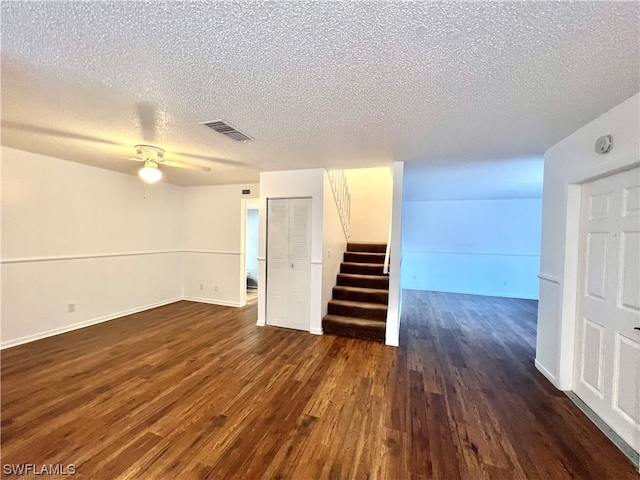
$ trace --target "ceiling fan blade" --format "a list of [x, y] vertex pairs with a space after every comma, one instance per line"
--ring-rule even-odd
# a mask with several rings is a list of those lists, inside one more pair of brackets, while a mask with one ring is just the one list
[[212, 162], [228, 165], [236, 166], [243, 165], [247, 165], [243, 162], [237, 161], [208, 156], [188, 153], [184, 152], [179, 152], [171, 151], [171, 154], [179, 156]]
[[136, 113], [140, 130], [143, 138], [145, 142], [154, 143], [156, 139], [157, 131], [157, 118], [155, 106], [150, 102], [138, 102], [136, 105]]
[[139, 162], [144, 162], [145, 160], [140, 158], [134, 157], [123, 157], [117, 156], [119, 157], [111, 157], [113, 158], [123, 160], [127, 160]]
[[195, 170], [205, 172], [210, 172], [211, 168], [203, 166], [194, 165], [181, 162], [171, 161], [165, 159], [160, 163], [170, 167], [174, 167]]
[[15, 122], [3, 121], [0, 125], [4, 128], [20, 130], [28, 132], [41, 134], [76, 140], [79, 140], [116, 146], [126, 146], [120, 143], [101, 138], [86, 135], [77, 133], [64, 131], [46, 127], [42, 127]]

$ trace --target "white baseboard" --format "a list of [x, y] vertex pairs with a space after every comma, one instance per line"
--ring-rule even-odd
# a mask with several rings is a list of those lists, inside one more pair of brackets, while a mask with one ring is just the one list
[[320, 328], [311, 328], [310, 331], [311, 334], [318, 335], [323, 335], [323, 330]]
[[75, 330], [83, 328], [108, 321], [125, 316], [133, 314], [179, 301], [184, 299], [180, 297], [170, 299], [126, 310], [111, 314], [98, 317], [66, 326], [30, 335], [0, 343], [0, 350], [23, 344]]
[[[182, 300], [209, 304], [239, 308], [245, 306], [240, 302], [230, 302], [226, 301], [193, 297], [183, 296], [134, 308], [103, 316], [43, 332], [0, 343], [0, 350], [12, 347], [83, 328], [115, 319], [165, 305]], [[322, 329], [314, 329], [309, 332], [316, 335], [323, 335]], [[256, 326], [265, 326], [265, 322], [258, 320]]]
[[385, 345], [388, 346], [399, 347], [399, 340], [396, 335], [394, 338], [385, 337]]
[[557, 386], [556, 381], [556, 377], [547, 369], [536, 359], [535, 360], [535, 366], [551, 383], [555, 386]]
[[204, 303], [223, 306], [227, 306], [239, 308], [245, 305], [240, 302], [232, 302], [221, 300], [193, 297], [186, 296], [181, 299], [183, 300], [196, 302], [200, 303]]

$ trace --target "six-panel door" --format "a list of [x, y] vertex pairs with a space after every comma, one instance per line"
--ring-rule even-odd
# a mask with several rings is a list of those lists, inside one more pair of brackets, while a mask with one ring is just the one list
[[576, 340], [576, 366], [574, 385], [575, 393], [628, 443], [636, 450], [640, 450], [640, 331], [634, 329], [640, 325], [640, 169], [636, 168], [585, 184], [582, 191], [578, 309]]

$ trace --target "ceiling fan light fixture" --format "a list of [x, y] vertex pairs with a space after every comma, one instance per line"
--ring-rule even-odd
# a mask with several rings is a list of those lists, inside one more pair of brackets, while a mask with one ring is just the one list
[[150, 161], [146, 161], [143, 168], [140, 169], [138, 173], [140, 178], [147, 183], [154, 183], [160, 180], [162, 176], [162, 172], [160, 171], [156, 162]]

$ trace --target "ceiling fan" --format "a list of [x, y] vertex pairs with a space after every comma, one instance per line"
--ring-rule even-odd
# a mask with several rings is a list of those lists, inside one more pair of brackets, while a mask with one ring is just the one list
[[[199, 165], [203, 162], [233, 166], [248, 166], [245, 162], [231, 160], [192, 153], [174, 151], [170, 152], [171, 159], [165, 158], [165, 150], [157, 146], [158, 131], [166, 123], [158, 113], [156, 108], [151, 102], [137, 102], [135, 106], [135, 118], [139, 133], [144, 143], [135, 145], [136, 157], [110, 157], [113, 158], [144, 162], [144, 166], [138, 172], [140, 177], [147, 183], [154, 183], [162, 178], [162, 172], [158, 166], [174, 167], [204, 172], [211, 172], [211, 167]], [[1, 124], [3, 128], [14, 129], [42, 135], [49, 135], [54, 137], [84, 142], [90, 142], [106, 146], [131, 147], [123, 143], [106, 138], [95, 137], [87, 134], [65, 131], [49, 127], [44, 127], [3, 120]], [[196, 164], [183, 161], [189, 158], [194, 159]], [[177, 157], [181, 160], [172, 160]]]
[[144, 166], [139, 171], [139, 175], [142, 180], [148, 183], [154, 183], [162, 178], [162, 174], [159, 165], [163, 165], [171, 167], [183, 168], [205, 172], [210, 172], [211, 168], [192, 164], [165, 159], [165, 150], [159, 147], [150, 145], [139, 144], [135, 146], [136, 152], [136, 157], [117, 157], [120, 158], [140, 162], [144, 162]]

